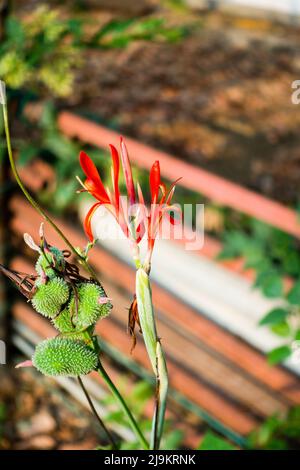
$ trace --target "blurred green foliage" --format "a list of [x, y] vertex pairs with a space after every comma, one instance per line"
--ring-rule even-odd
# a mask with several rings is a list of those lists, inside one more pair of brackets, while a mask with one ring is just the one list
[[5, 25], [5, 35], [0, 47], [0, 76], [10, 88], [18, 89], [25, 86], [33, 89], [42, 85], [55, 95], [60, 96], [65, 96], [71, 93], [74, 79], [73, 67], [80, 65], [79, 51], [76, 46], [77, 30], [72, 20], [61, 20], [58, 11], [50, 9], [46, 6], [39, 6], [28, 19], [21, 20], [12, 15], [8, 16]]
[[[144, 381], [139, 381], [131, 388], [131, 392], [128, 393], [129, 384], [125, 376], [124, 379], [118, 383], [118, 387], [121, 393], [126, 393], [127, 399], [127, 403], [129, 407], [135, 410], [135, 416], [139, 422], [141, 429], [146, 435], [150, 435], [152, 422], [151, 419], [145, 419], [145, 410], [150, 400], [153, 396], [153, 387]], [[182, 431], [177, 429], [170, 420], [166, 420], [164, 435], [162, 441], [161, 448], [165, 450], [175, 450], [181, 448], [184, 436]], [[111, 410], [106, 417], [106, 422], [115, 425], [128, 427], [128, 423], [126, 417], [123, 412], [116, 407], [114, 398], [109, 394], [104, 401], [104, 405]], [[140, 449], [140, 443], [134, 440], [129, 444], [128, 442], [122, 443], [120, 449], [123, 450], [129, 450]]]
[[[300, 262], [299, 241], [290, 235], [257, 220], [249, 218], [246, 224], [238, 230], [225, 231], [224, 236], [224, 248], [218, 259], [225, 259], [239, 257], [243, 257], [245, 261], [244, 267], [254, 269], [256, 276], [254, 287], [259, 287], [266, 298], [278, 299], [280, 305], [266, 314], [260, 321], [260, 326], [268, 326], [271, 331], [284, 339], [285, 344], [275, 349], [269, 353], [269, 363], [275, 364], [287, 358], [291, 352], [290, 343], [294, 340], [300, 340]], [[284, 281], [284, 276], [290, 276], [295, 282], [285, 294]]]
[[123, 48], [128, 46], [131, 42], [143, 40], [150, 41], [157, 41], [161, 40], [171, 42], [177, 41], [184, 37], [189, 32], [189, 28], [185, 26], [167, 27], [163, 18], [149, 17], [151, 18], [133, 18], [122, 20], [113, 20], [104, 25], [89, 38], [85, 39], [85, 46], [92, 48], [101, 48], [105, 49], [110, 48]]
[[76, 69], [84, 64], [84, 51], [90, 48], [110, 49], [127, 47], [132, 41], [145, 40], [154, 40], [175, 41], [183, 37], [188, 31], [186, 27], [166, 27], [163, 19], [153, 17], [147, 18], [115, 19], [102, 25], [89, 35], [89, 28], [84, 28], [94, 21], [77, 18], [62, 18], [59, 11], [42, 4], [28, 17], [21, 19], [14, 15], [9, 15], [5, 23], [4, 39], [0, 46], [0, 76], [11, 89], [25, 88], [39, 92], [45, 89], [55, 96], [62, 97], [70, 95], [73, 90]]
[[282, 417], [275, 415], [268, 418], [258, 429], [251, 433], [247, 440], [247, 447], [250, 449], [277, 450], [300, 450], [300, 407], [295, 407], [288, 412], [287, 416]]
[[198, 448], [198, 450], [212, 451], [227, 450], [231, 451], [232, 450], [237, 450], [237, 448], [235, 447], [223, 438], [211, 431], [207, 431], [204, 436]]
[[[125, 376], [124, 379], [119, 382], [118, 386], [122, 393], [127, 393], [129, 407], [135, 410], [135, 415], [139, 421], [142, 430], [146, 435], [151, 433], [151, 419], [145, 419], [145, 408], [149, 405], [149, 401], [153, 396], [153, 389], [151, 385], [144, 381], [139, 381], [132, 387], [131, 391], [128, 395], [128, 381]], [[170, 419], [165, 422], [164, 432], [162, 440], [161, 449], [166, 450], [176, 450], [185, 448], [184, 443], [184, 432], [176, 427], [176, 424]], [[210, 430], [205, 433], [197, 450], [237, 450], [229, 441]], [[113, 398], [109, 394], [104, 401], [104, 406], [111, 410], [106, 417], [106, 421], [112, 425], [115, 425], [127, 427], [128, 425], [126, 418], [121, 410], [116, 409]], [[121, 450], [132, 450], [141, 448], [139, 441], [133, 441], [129, 446], [128, 443], [121, 444]]]
[[18, 165], [23, 166], [31, 162], [34, 158], [39, 157], [50, 164], [54, 171], [56, 179], [40, 191], [38, 195], [40, 201], [51, 209], [55, 214], [62, 214], [67, 210], [70, 212], [77, 210], [78, 202], [76, 195], [76, 191], [80, 186], [76, 179], [76, 175], [82, 177], [82, 171], [79, 162], [79, 154], [80, 150], [86, 150], [97, 166], [101, 169], [104, 176], [104, 182], [110, 173], [110, 160], [109, 155], [98, 149], [88, 147], [61, 134], [57, 126], [56, 117], [56, 109], [51, 101], [45, 104], [40, 118], [37, 124], [39, 130], [37, 138], [23, 142], [20, 146], [18, 158]]
[[[144, 17], [120, 19], [114, 19], [98, 26], [92, 15], [87, 19], [72, 17], [62, 17], [60, 11], [43, 5], [38, 7], [30, 14], [22, 19], [10, 13], [5, 22], [5, 34], [0, 46], [0, 78], [5, 81], [8, 87], [8, 96], [12, 95], [12, 101], [19, 102], [28, 101], [23, 92], [38, 95], [47, 90], [48, 100], [53, 96], [62, 97], [69, 96], [73, 92], [76, 68], [83, 66], [86, 51], [92, 48], [105, 49], [126, 47], [133, 41], [143, 40], [148, 41], [175, 41], [187, 34], [187, 27], [167, 27], [163, 19], [155, 17]], [[83, 146], [61, 135], [56, 125], [56, 114], [54, 106], [49, 102], [45, 106], [41, 117], [34, 130], [28, 123], [27, 134], [32, 137], [24, 142], [14, 142], [19, 151], [19, 165], [25, 165], [37, 156], [42, 157], [52, 165], [56, 175], [56, 182], [42, 191], [39, 196], [42, 202], [50, 206], [54, 212], [61, 213], [67, 209], [76, 209], [75, 191], [79, 187], [74, 175], [82, 173], [78, 161], [78, 155]], [[88, 149], [90, 155], [99, 166], [105, 179], [110, 177], [110, 160], [104, 152]], [[6, 147], [1, 145], [0, 158]]]

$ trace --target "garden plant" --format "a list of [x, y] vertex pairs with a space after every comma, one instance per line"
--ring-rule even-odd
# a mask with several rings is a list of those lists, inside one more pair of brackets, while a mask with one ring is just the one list
[[[84, 226], [90, 241], [83, 250], [73, 246], [60, 229], [33, 198], [22, 183], [15, 164], [11, 147], [5, 91], [5, 85], [1, 81], [1, 99], [8, 152], [11, 168], [18, 184], [29, 202], [57, 232], [68, 249], [63, 251], [47, 242], [42, 223], [40, 231], [40, 240], [37, 244], [29, 234], [24, 235], [25, 242], [37, 253], [36, 274], [29, 276], [1, 267], [2, 272], [12, 279], [37, 312], [50, 320], [58, 332], [56, 337], [47, 339], [37, 345], [31, 360], [26, 361], [18, 366], [34, 366], [42, 373], [49, 376], [66, 376], [77, 377], [91, 406], [103, 428], [112, 447], [117, 449], [118, 445], [113, 436], [97, 413], [80, 377], [94, 370], [100, 374], [125, 413], [132, 428], [139, 440], [141, 447], [155, 449], [159, 448], [163, 430], [168, 387], [168, 378], [166, 362], [156, 328], [149, 275], [151, 268], [151, 259], [156, 237], [164, 215], [175, 210], [171, 203], [176, 182], [167, 190], [165, 184], [161, 181], [159, 161], [154, 163], [150, 172], [149, 179], [151, 194], [151, 207], [147, 211], [141, 187], [133, 181], [132, 172], [127, 149], [124, 140], [120, 139], [121, 161], [126, 183], [128, 206], [124, 205], [124, 198], [120, 195], [119, 183], [120, 161], [119, 154], [115, 146], [110, 146], [112, 158], [112, 190], [106, 189], [92, 160], [85, 152], [80, 152], [80, 164], [86, 176], [82, 190], [90, 193], [97, 201], [87, 213]], [[136, 267], [135, 295], [129, 310], [129, 329], [134, 338], [135, 322], [140, 327], [156, 381], [155, 406], [152, 423], [151, 439], [145, 437], [124, 399], [108, 375], [101, 362], [101, 340], [94, 333], [94, 328], [97, 321], [106, 317], [110, 312], [112, 304], [89, 262], [88, 256], [95, 243], [91, 228], [91, 220], [96, 209], [103, 205], [113, 214], [117, 222], [129, 240]], [[145, 235], [148, 246], [146, 257], [142, 260], [140, 256], [139, 243]], [[90, 277], [83, 277], [77, 265], [67, 260], [72, 253]], [[170, 222], [175, 223], [174, 217], [169, 214]]]

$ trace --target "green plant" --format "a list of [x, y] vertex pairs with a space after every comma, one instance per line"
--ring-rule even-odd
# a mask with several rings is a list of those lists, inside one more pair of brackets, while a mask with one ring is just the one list
[[198, 450], [207, 451], [218, 451], [222, 450], [229, 451], [236, 450], [236, 447], [235, 447], [227, 441], [215, 433], [211, 431], [207, 431], [204, 436], [198, 448]]
[[[84, 151], [80, 152], [80, 163], [86, 178], [84, 182], [79, 179], [84, 191], [90, 194], [96, 201], [87, 212], [84, 223], [85, 231], [91, 243], [95, 243], [92, 228], [92, 219], [95, 212], [100, 206], [104, 206], [110, 212], [128, 240], [136, 270], [135, 295], [129, 311], [129, 327], [135, 343], [135, 323], [139, 325], [142, 333], [146, 349], [156, 382], [156, 402], [153, 416], [150, 449], [159, 449], [164, 424], [168, 387], [168, 374], [165, 357], [157, 331], [152, 296], [150, 279], [151, 263], [154, 246], [163, 218], [167, 213], [171, 224], [175, 224], [173, 213], [179, 209], [171, 204], [177, 181], [173, 182], [168, 190], [161, 178], [159, 161], [154, 161], [149, 174], [149, 184], [151, 196], [150, 210], [146, 206], [142, 190], [138, 182], [134, 181], [128, 151], [123, 138], [120, 137], [120, 156], [116, 146], [110, 145], [112, 165], [111, 170], [112, 190], [106, 188], [92, 159]], [[121, 161], [126, 187], [125, 202], [120, 190], [119, 179]], [[145, 234], [147, 244], [147, 253], [143, 256], [140, 250], [140, 243]]]
[[[40, 231], [40, 242], [38, 246], [28, 233], [24, 235], [25, 242], [40, 255], [36, 263], [37, 274], [23, 277], [21, 274], [7, 269], [0, 265], [1, 271], [15, 282], [20, 291], [30, 300], [39, 313], [55, 321], [61, 314], [65, 317], [62, 323], [53, 322], [59, 332], [58, 337], [46, 340], [37, 346], [31, 361], [26, 361], [18, 367], [33, 365], [46, 375], [54, 375], [77, 376], [91, 407], [113, 447], [117, 447], [113, 437], [95, 410], [80, 376], [94, 370], [98, 371], [109, 387], [113, 395], [118, 401], [141, 445], [145, 448], [158, 449], [162, 439], [168, 387], [168, 376], [165, 359], [160, 340], [157, 334], [149, 276], [154, 245], [163, 215], [174, 210], [171, 202], [176, 183], [172, 184], [168, 191], [160, 176], [160, 166], [157, 160], [153, 165], [150, 172], [151, 207], [148, 215], [140, 185], [134, 185], [129, 157], [125, 143], [121, 137], [121, 158], [129, 205], [126, 209], [121, 198], [119, 182], [120, 158], [116, 148], [110, 144], [112, 159], [112, 191], [106, 189], [93, 162], [84, 151], [80, 153], [80, 164], [86, 176], [84, 184], [80, 181], [85, 191], [90, 193], [97, 201], [88, 212], [85, 219], [85, 230], [90, 240], [84, 250], [75, 247], [24, 186], [16, 167], [11, 146], [4, 83], [0, 82], [0, 93], [9, 159], [12, 171], [21, 190], [29, 202], [60, 236], [70, 251], [61, 251], [56, 247], [51, 247], [46, 241], [42, 225]], [[109, 312], [111, 305], [97, 276], [88, 261], [88, 254], [95, 242], [91, 228], [91, 220], [96, 208], [103, 204], [111, 212], [130, 241], [133, 257], [136, 267], [136, 295], [129, 311], [131, 333], [134, 337], [135, 321], [141, 326], [147, 352], [156, 379], [155, 408], [153, 415], [150, 443], [149, 445], [123, 398], [103, 367], [100, 356], [101, 352], [98, 340], [94, 333], [95, 325], [99, 318], [105, 317]], [[88, 279], [81, 275], [77, 266], [68, 262], [67, 257], [72, 253], [90, 275]], [[145, 233], [147, 237], [148, 248], [145, 258], [140, 257], [139, 243]], [[173, 215], [170, 215], [170, 222], [174, 223]]]
[[30, 86], [30, 88], [44, 86], [57, 96], [65, 96], [71, 93], [74, 79], [74, 70], [80, 63], [80, 55], [75, 39], [78, 35], [79, 23], [75, 25], [73, 20], [61, 20], [58, 12], [44, 5], [37, 8], [31, 16], [22, 20], [13, 15], [8, 16], [5, 25], [5, 38], [0, 47], [0, 77], [13, 89]]
[[76, 70], [84, 65], [84, 56], [83, 52], [91, 48], [107, 49], [127, 47], [132, 41], [145, 40], [154, 40], [175, 41], [183, 37], [189, 31], [184, 27], [166, 27], [162, 18], [134, 18], [123, 20], [116, 19], [102, 25], [93, 32], [89, 33], [93, 28], [84, 29], [85, 24], [93, 25], [93, 20], [85, 21], [78, 18], [63, 18], [58, 9], [53, 9], [45, 5], [41, 5], [34, 10], [32, 14], [21, 19], [12, 14], [7, 17], [5, 24], [4, 38], [0, 46], [0, 76], [10, 88], [17, 89], [24, 88], [40, 92], [47, 89], [53, 96], [64, 97], [70, 95], [73, 90], [75, 74]]
[[[272, 332], [283, 338], [286, 343], [272, 351], [268, 355], [270, 363], [275, 364], [287, 358], [291, 352], [290, 344], [294, 340], [300, 340], [300, 261], [299, 242], [291, 236], [281, 231], [254, 219], [250, 219], [243, 230], [237, 230], [227, 231], [224, 236], [224, 248], [218, 259], [243, 257], [245, 261], [244, 267], [253, 269], [257, 275], [253, 286], [260, 289], [266, 297], [279, 300], [279, 305], [266, 314], [260, 321], [260, 325], [269, 327]], [[293, 284], [286, 292], [284, 281], [286, 275], [293, 280]]]
[[[153, 387], [144, 381], [138, 381], [132, 388], [130, 393], [127, 392], [127, 401], [130, 408], [134, 408], [136, 416], [141, 424], [141, 428], [145, 436], [151, 432], [152, 420], [145, 417], [146, 408], [153, 395]], [[174, 428], [174, 423], [170, 420], [166, 420], [164, 432], [161, 443], [161, 447], [166, 450], [174, 450], [182, 447], [184, 436], [183, 431]], [[108, 395], [105, 400], [104, 403], [110, 411], [106, 417], [106, 421], [109, 423], [126, 426], [126, 422], [122, 413], [116, 407], [112, 397]], [[129, 450], [139, 449], [139, 443], [136, 439], [131, 442], [121, 444], [121, 449], [131, 449]], [[123, 394], [128, 390], [129, 386], [127, 378], [124, 376], [118, 383], [118, 387]]]
[[278, 450], [292, 450], [290, 449], [299, 450], [300, 448], [300, 407], [294, 407], [284, 416], [274, 415], [266, 419], [266, 421], [256, 430], [250, 434], [247, 440], [247, 447], [251, 449]]
[[[98, 340], [94, 333], [95, 317], [86, 319], [84, 328], [75, 323], [79, 308], [79, 304], [86, 301], [85, 296], [88, 292], [79, 299], [78, 286], [85, 284], [94, 284], [100, 287], [99, 296], [96, 301], [101, 306], [105, 304], [110, 305], [110, 300], [106, 297], [100, 282], [88, 261], [88, 253], [94, 244], [89, 243], [84, 250], [74, 247], [70, 241], [25, 188], [17, 170], [12, 152], [8, 121], [8, 116], [4, 83], [0, 82], [0, 102], [2, 106], [9, 161], [16, 180], [24, 195], [33, 207], [52, 227], [66, 244], [70, 251], [62, 252], [57, 248], [51, 248], [45, 239], [42, 225], [40, 231], [40, 244], [36, 245], [32, 238], [28, 234], [24, 235], [25, 241], [31, 248], [39, 253], [39, 259], [37, 263], [38, 271], [37, 275], [24, 275], [7, 269], [0, 265], [0, 270], [13, 281], [21, 292], [30, 300], [37, 294], [40, 288], [57, 279], [59, 291], [58, 298], [42, 293], [42, 297], [46, 295], [48, 303], [46, 315], [54, 319], [67, 309], [73, 328], [69, 332], [60, 331], [57, 338], [49, 339], [37, 346], [31, 361], [26, 361], [17, 367], [23, 367], [35, 365], [46, 375], [61, 375], [72, 376], [76, 375], [90, 406], [113, 448], [116, 449], [118, 446], [113, 436], [98, 414], [81, 379], [80, 374], [85, 374], [95, 369], [106, 383], [122, 410], [126, 415], [129, 423], [143, 448], [148, 448], [148, 444], [124, 399], [110, 378], [103, 366], [100, 357], [101, 352]], [[72, 253], [89, 274], [91, 278], [85, 278], [79, 274], [78, 266], [66, 262], [66, 258]], [[69, 294], [67, 299], [61, 288], [61, 281], [66, 283]], [[76, 298], [75, 310], [69, 308], [72, 295]], [[84, 318], [86, 312], [83, 312], [80, 319]], [[45, 301], [42, 306], [43, 311], [45, 307]], [[87, 299], [92, 302], [96, 299]], [[62, 328], [59, 324], [56, 328]]]

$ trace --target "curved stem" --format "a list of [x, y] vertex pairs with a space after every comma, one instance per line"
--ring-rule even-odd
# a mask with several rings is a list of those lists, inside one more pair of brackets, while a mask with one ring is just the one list
[[2, 104], [3, 113], [4, 125], [7, 143], [7, 147], [9, 159], [12, 171], [17, 182], [20, 188], [25, 196], [29, 202], [45, 220], [49, 223], [62, 239], [70, 249], [73, 254], [77, 257], [79, 261], [90, 274], [92, 278], [96, 279], [96, 275], [93, 269], [86, 260], [86, 258], [79, 253], [68, 239], [55, 223], [47, 214], [44, 210], [35, 200], [27, 190], [22, 181], [17, 170], [14, 159], [11, 144], [10, 134], [8, 120], [7, 104]]
[[80, 376], [78, 376], [78, 381], [81, 387], [88, 402], [92, 412], [96, 418], [101, 427], [104, 431], [114, 450], [118, 450], [118, 447], [113, 436], [105, 425], [103, 421], [97, 412], [89, 394], [84, 385], [82, 380]]
[[134, 417], [131, 412], [122, 396], [108, 375], [101, 363], [99, 363], [98, 372], [104, 380], [108, 386], [110, 390], [120, 405], [127, 417], [132, 429], [140, 442], [142, 447], [146, 450], [150, 448]]

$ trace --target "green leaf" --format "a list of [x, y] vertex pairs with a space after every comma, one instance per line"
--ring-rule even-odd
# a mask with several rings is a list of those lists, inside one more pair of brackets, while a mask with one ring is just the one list
[[30, 144], [26, 146], [25, 146], [20, 149], [19, 155], [18, 162], [20, 166], [23, 166], [27, 164], [34, 158], [38, 156], [39, 148], [36, 146]]
[[93, 36], [90, 40], [91, 44], [96, 44], [102, 39], [106, 36], [110, 34], [122, 33], [126, 31], [134, 22], [134, 19], [127, 19], [125, 20], [113, 20], [109, 22], [100, 28]]
[[141, 401], [144, 405], [147, 401], [147, 400], [151, 398], [153, 392], [152, 388], [148, 383], [144, 381], [139, 381], [134, 387], [132, 393], [132, 398], [136, 401]]
[[184, 435], [183, 431], [178, 429], [174, 429], [172, 432], [168, 432], [164, 434], [162, 445], [163, 450], [178, 450], [182, 445], [182, 443], [184, 439]]
[[218, 255], [218, 259], [224, 259], [233, 258], [244, 254], [245, 249], [249, 246], [250, 241], [248, 236], [240, 232], [236, 231], [231, 231], [224, 234], [224, 247], [220, 254]]
[[291, 353], [291, 349], [288, 345], [284, 345], [274, 349], [270, 352], [269, 352], [267, 357], [270, 365], [274, 365], [279, 363], [283, 361], [289, 357]]
[[298, 341], [300, 340], [300, 329], [298, 329], [295, 334], [294, 338], [297, 342]]
[[24, 48], [25, 39], [25, 35], [23, 26], [21, 22], [15, 17], [14, 16], [10, 16], [6, 21], [5, 26], [6, 34], [9, 40], [14, 45], [20, 47], [20, 50]]
[[282, 308], [278, 307], [280, 308], [275, 308], [273, 309], [269, 312], [260, 320], [259, 325], [263, 326], [264, 325], [274, 325], [281, 322], [287, 318], [288, 312], [286, 309]]
[[274, 333], [282, 337], [287, 337], [291, 335], [291, 329], [289, 325], [286, 321], [283, 321], [273, 326], [272, 325], [271, 329]]
[[251, 219], [250, 222], [253, 231], [253, 235], [255, 239], [258, 239], [264, 242], [268, 240], [272, 234], [274, 230], [271, 226], [257, 219]]
[[287, 293], [287, 298], [288, 302], [294, 305], [300, 305], [300, 281], [297, 281], [294, 285], [290, 290], [288, 294]]
[[288, 275], [295, 276], [299, 277], [300, 271], [300, 258], [298, 253], [297, 253], [294, 248], [291, 252], [291, 250], [287, 253], [282, 261], [283, 263], [283, 269]]
[[198, 450], [236, 450], [236, 448], [231, 444], [229, 442], [218, 436], [214, 433], [210, 431], [208, 431], [204, 436], [198, 448]]
[[280, 275], [274, 272], [264, 272], [259, 274], [256, 281], [256, 285], [261, 287], [263, 293], [266, 297], [271, 298], [275, 298], [282, 297], [283, 293], [283, 281]]

